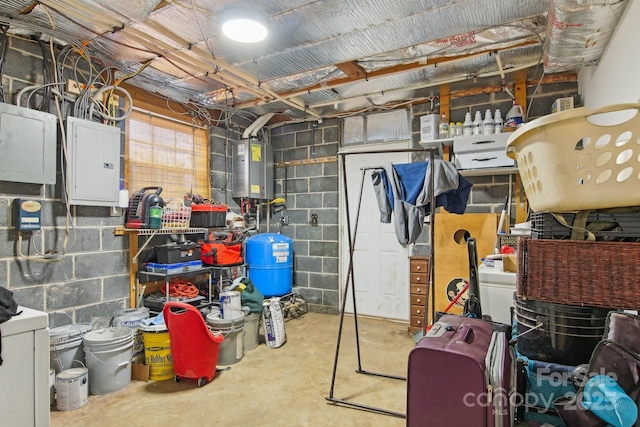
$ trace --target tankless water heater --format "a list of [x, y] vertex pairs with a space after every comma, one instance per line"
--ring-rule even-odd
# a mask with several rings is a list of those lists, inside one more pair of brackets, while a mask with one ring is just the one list
[[247, 139], [232, 144], [232, 182], [233, 186], [232, 193], [232, 198], [244, 198], [268, 200], [273, 199], [274, 195], [274, 163], [272, 146], [264, 143], [256, 139]]

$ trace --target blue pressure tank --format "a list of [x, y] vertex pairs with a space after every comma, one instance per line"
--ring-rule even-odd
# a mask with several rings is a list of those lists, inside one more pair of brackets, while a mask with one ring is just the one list
[[284, 235], [273, 233], [265, 233], [252, 236], [246, 240], [246, 261], [248, 268], [248, 276], [256, 287], [265, 297], [282, 296], [292, 292], [293, 267], [292, 239]]

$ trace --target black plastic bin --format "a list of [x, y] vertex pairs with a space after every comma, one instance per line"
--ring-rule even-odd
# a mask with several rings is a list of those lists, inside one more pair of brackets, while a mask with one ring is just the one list
[[191, 242], [184, 242], [182, 243], [172, 243], [164, 245], [155, 246], [157, 262], [163, 264], [170, 264], [201, 259], [201, 245]]
[[605, 328], [607, 313], [613, 309], [557, 304], [518, 298], [515, 302], [515, 318], [518, 337], [517, 342], [520, 353], [529, 358], [537, 360], [573, 366], [588, 363], [594, 348], [603, 337]]

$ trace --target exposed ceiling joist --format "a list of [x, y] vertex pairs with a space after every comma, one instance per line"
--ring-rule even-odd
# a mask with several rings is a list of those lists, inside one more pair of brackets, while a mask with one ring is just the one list
[[355, 81], [361, 79], [366, 78], [367, 74], [365, 70], [359, 65], [354, 61], [336, 64], [336, 67], [346, 74], [347, 76]]
[[[103, 59], [104, 65], [117, 69], [113, 77], [129, 76], [128, 83], [170, 99], [224, 112], [226, 120], [235, 114], [258, 117], [275, 112], [270, 122], [311, 120], [323, 117], [338, 117], [346, 112], [393, 108], [417, 102], [433, 93], [423, 89], [466, 79], [499, 74], [506, 89], [515, 85], [514, 70], [536, 65], [547, 74], [573, 71], [597, 63], [630, 0], [581, 0], [581, 8], [572, 8], [573, 0], [437, 0], [398, 3], [385, 0], [353, 0], [341, 2], [309, 0], [213, 1], [207, 0], [13, 0], [0, 2], [0, 24], [9, 25], [8, 35], [46, 37], [63, 45], [73, 45]], [[241, 44], [226, 38], [220, 31], [224, 11], [234, 7], [247, 7], [266, 15], [270, 33], [266, 40], [254, 45]], [[470, 84], [461, 82], [458, 88], [468, 88]], [[568, 24], [550, 26], [549, 21]]]

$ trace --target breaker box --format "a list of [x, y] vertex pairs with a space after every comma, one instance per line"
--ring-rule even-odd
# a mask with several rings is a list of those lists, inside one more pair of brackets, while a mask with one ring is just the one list
[[0, 103], [0, 160], [0, 180], [16, 182], [44, 184], [56, 184], [56, 149], [57, 139], [56, 132], [57, 118], [53, 115], [48, 113], [4, 103]]
[[233, 148], [232, 161], [232, 182], [233, 186], [232, 193], [232, 198], [244, 198], [268, 200], [273, 199], [274, 195], [274, 170], [273, 151], [272, 146], [264, 143], [256, 139], [250, 139], [241, 141], [232, 144]]
[[117, 127], [80, 119], [73, 117], [67, 117], [67, 186], [69, 203], [73, 205], [104, 206], [118, 206], [119, 202], [120, 178], [120, 129]]

